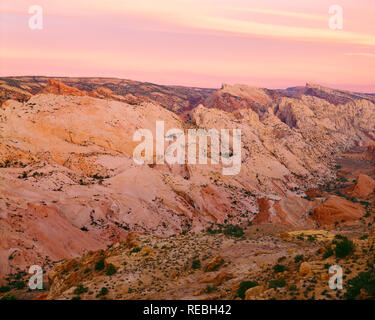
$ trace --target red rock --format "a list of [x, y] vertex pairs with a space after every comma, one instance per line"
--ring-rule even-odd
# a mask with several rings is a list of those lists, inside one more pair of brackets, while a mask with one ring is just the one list
[[269, 211], [270, 207], [270, 203], [268, 199], [264, 198], [258, 198], [257, 200], [259, 209], [259, 213], [256, 216], [253, 221], [254, 224], [262, 224], [267, 223], [268, 220], [270, 216], [270, 212]]
[[363, 174], [360, 174], [355, 185], [351, 194], [355, 197], [361, 198], [365, 198], [369, 196], [375, 189], [375, 180], [368, 176]]
[[369, 160], [370, 161], [375, 161], [375, 144], [373, 144], [368, 146], [366, 151], [365, 154], [365, 159]]
[[335, 196], [331, 196], [331, 197], [315, 209], [313, 211], [312, 218], [320, 225], [326, 225], [333, 224], [336, 222], [342, 222], [353, 221], [358, 219], [362, 217], [365, 213], [365, 211], [361, 205], [347, 200], [344, 198]]
[[38, 93], [43, 94], [53, 94], [58, 95], [79, 96], [83, 96], [87, 95], [85, 91], [82, 91], [76, 88], [66, 85], [60, 81], [55, 80], [53, 79], [49, 79], [48, 82], [47, 86]]
[[112, 98], [113, 92], [108, 88], [102, 87], [98, 87], [98, 88], [91, 91], [87, 94], [90, 96], [98, 98]]
[[312, 225], [312, 220], [308, 217], [306, 217], [306, 213], [312, 209], [315, 204], [316, 206], [316, 201], [309, 201], [299, 197], [293, 196], [289, 196], [279, 201], [275, 201], [264, 198], [258, 199], [259, 212], [253, 221], [256, 224], [264, 224], [268, 223], [289, 225], [293, 226]]

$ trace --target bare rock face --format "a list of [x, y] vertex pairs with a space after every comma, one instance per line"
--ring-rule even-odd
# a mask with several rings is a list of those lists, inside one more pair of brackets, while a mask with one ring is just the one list
[[89, 92], [89, 95], [96, 98], [103, 98], [101, 99], [111, 98], [113, 94], [112, 90], [111, 90], [108, 88], [103, 87], [99, 87], [99, 88], [93, 90]]
[[375, 191], [375, 180], [368, 176], [363, 174], [360, 174], [354, 187], [351, 193], [353, 195], [352, 196], [363, 199], [367, 198], [369, 195]]
[[39, 92], [42, 94], [54, 94], [58, 95], [75, 96], [83, 96], [87, 93], [76, 88], [68, 86], [61, 82], [53, 79], [49, 79], [46, 87]]
[[309, 215], [310, 211], [319, 203], [316, 201], [309, 201], [299, 197], [294, 196], [290, 196], [279, 200], [274, 200], [263, 198], [258, 198], [259, 212], [254, 219], [253, 222], [257, 224], [283, 224], [293, 226], [300, 226], [311, 227], [315, 225], [315, 223]]
[[223, 84], [222, 88], [215, 93], [215, 94], [211, 96], [205, 101], [205, 105], [214, 108], [220, 109], [228, 112], [232, 112], [236, 110], [243, 109], [251, 109], [257, 113], [261, 113], [266, 112], [267, 108], [271, 106], [273, 102], [273, 98], [269, 90], [255, 87], [250, 87], [245, 85], [241, 85], [237, 84], [232, 86], [231, 85]]
[[357, 220], [365, 215], [365, 211], [361, 205], [357, 203], [353, 203], [343, 198], [335, 196], [332, 196], [322, 204], [315, 209], [314, 210], [312, 215], [313, 219], [317, 221], [320, 226], [327, 225], [331, 225], [337, 222], [348, 222], [352, 221]]
[[375, 144], [372, 144], [368, 146], [365, 154], [365, 157], [367, 160], [375, 162]]

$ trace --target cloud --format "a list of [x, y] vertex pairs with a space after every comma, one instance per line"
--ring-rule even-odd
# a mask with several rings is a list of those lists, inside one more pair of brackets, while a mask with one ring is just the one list
[[[269, 24], [251, 21], [211, 16], [203, 16], [187, 17], [183, 19], [174, 19], [173, 23], [179, 24], [189, 28], [192, 28], [204, 31], [227, 32], [234, 34], [245, 36], [256, 36], [301, 41], [324, 42], [373, 46], [375, 46], [375, 35], [339, 30], [332, 30], [328, 28], [328, 18], [327, 21], [327, 28], [311, 28], [296, 26], [289, 26], [277, 24]], [[171, 22], [173, 18], [169, 18]]]
[[367, 53], [363, 52], [360, 52], [356, 53], [346, 53], [343, 55], [350, 56], [358, 56], [371, 57], [375, 57], [375, 53]]
[[[324, 42], [359, 45], [375, 46], [375, 35], [344, 30], [335, 31], [328, 28], [329, 15], [322, 15], [277, 9], [268, 9], [228, 5], [205, 3], [195, 0], [160, 0], [156, 3], [149, 0], [127, 1], [108, 0], [105, 2], [97, 0], [78, 0], [73, 3], [67, 3], [61, 0], [56, 0], [52, 6], [48, 0], [40, 0], [41, 4], [46, 6], [46, 14], [66, 16], [85, 15], [89, 17], [97, 17], [99, 22], [103, 17], [109, 18], [118, 16], [124, 19], [130, 16], [159, 23], [162, 31], [162, 24], [171, 32], [182, 32], [175, 27], [183, 27], [185, 32], [204, 33], [228, 33], [240, 36], [252, 36], [299, 41]], [[248, 12], [256, 14], [274, 16], [274, 23], [267, 23], [240, 19], [227, 16], [234, 12]], [[10, 0], [6, 0], [2, 7], [5, 12], [13, 10], [26, 10], [28, 1], [20, 0], [18, 4], [10, 5]], [[293, 25], [277, 22], [277, 17], [283, 17], [298, 18], [300, 22]], [[305, 21], [325, 21], [326, 28], [306, 27]]]
[[247, 8], [229, 7], [231, 8], [226, 8], [231, 11], [256, 13], [267, 15], [281, 16], [295, 18], [304, 20], [321, 21], [328, 21], [328, 16], [326, 15], [310, 14], [300, 12], [296, 12], [281, 10], [273, 10], [257, 8]]

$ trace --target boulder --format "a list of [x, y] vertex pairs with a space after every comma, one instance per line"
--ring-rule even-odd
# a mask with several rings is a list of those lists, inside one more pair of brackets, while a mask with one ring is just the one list
[[252, 288], [251, 288], [246, 291], [245, 294], [245, 300], [252, 300], [254, 296], [258, 296], [263, 292], [264, 288], [261, 286], [257, 286]]
[[300, 266], [299, 270], [299, 274], [302, 276], [304, 276], [308, 275], [311, 271], [311, 267], [309, 263], [305, 262], [303, 262]]

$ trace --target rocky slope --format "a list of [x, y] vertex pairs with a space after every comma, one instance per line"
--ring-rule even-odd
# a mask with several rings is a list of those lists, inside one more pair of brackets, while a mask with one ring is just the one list
[[[318, 230], [291, 231], [278, 234], [282, 229], [275, 227], [274, 229], [247, 227], [241, 239], [227, 235], [194, 234], [180, 235], [175, 238], [163, 239], [147, 236], [140, 236], [131, 242], [117, 243], [105, 250], [89, 253], [81, 258], [71, 259], [58, 264], [49, 275], [50, 290], [39, 298], [70, 300], [75, 299], [238, 299], [258, 300], [263, 299], [335, 299], [374, 298], [374, 292], [365, 290], [366, 284], [359, 285], [354, 282], [361, 272], [374, 275], [374, 232], [358, 238], [353, 231], [333, 232]], [[328, 284], [330, 266], [338, 264], [343, 269], [345, 290], [331, 290]], [[331, 250], [346, 238], [346, 234], [350, 236], [355, 249], [348, 256], [338, 258]], [[371, 253], [363, 256], [363, 251]]]
[[[125, 240], [130, 232], [167, 237], [183, 232], [191, 234], [224, 225], [247, 225], [251, 220], [256, 225], [275, 224], [295, 228], [335, 227], [336, 222], [354, 224], [366, 213], [366, 205], [361, 203], [352, 204], [351, 199], [338, 198], [323, 190], [337, 178], [337, 155], [353, 147], [363, 148], [369, 146], [366, 156], [359, 152], [356, 158], [345, 158], [348, 165], [358, 161], [373, 168], [372, 148], [375, 123], [375, 107], [372, 96], [341, 91], [310, 85], [303, 88], [284, 90], [270, 90], [239, 85], [225, 86], [219, 90], [162, 86], [117, 79], [66, 79], [26, 78], [1, 78], [0, 88], [6, 88], [2, 104], [0, 111], [0, 275], [14, 274], [32, 264], [43, 265], [47, 271], [59, 260], [78, 256], [92, 250], [104, 249], [108, 245]], [[155, 123], [158, 119], [165, 121], [165, 129], [178, 128], [185, 131], [192, 128], [242, 129], [242, 157], [240, 174], [226, 177], [222, 173], [222, 165], [164, 165], [136, 165], [133, 160], [133, 150], [138, 143], [133, 141], [133, 134], [137, 129], [146, 128], [155, 133]], [[340, 195], [371, 197], [372, 191], [363, 189], [363, 177], [358, 180], [357, 187], [347, 184]], [[312, 200], [308, 192], [315, 194]], [[371, 170], [364, 173], [371, 175]]]
[[[375, 229], [373, 225], [375, 218], [375, 188], [359, 203], [352, 197], [342, 195], [347, 190], [357, 188], [367, 176], [362, 175], [354, 183], [348, 180], [349, 174], [343, 170], [338, 172], [338, 178], [335, 184], [330, 184], [318, 191], [322, 194], [306, 201], [311, 202], [310, 206], [320, 199], [329, 199], [315, 209], [325, 217], [325, 222], [334, 217], [336, 224], [324, 223], [320, 228], [308, 229], [273, 221], [267, 224], [246, 224], [241, 227], [230, 225], [223, 226], [218, 229], [210, 228], [203, 232], [185, 232], [177, 236], [165, 237], [130, 234], [126, 241], [115, 243], [104, 250], [89, 253], [79, 258], [68, 259], [57, 264], [49, 276], [50, 290], [40, 295], [40, 299], [222, 299], [245, 299], [249, 300], [270, 299], [318, 299], [322, 300], [343, 299], [375, 299], [375, 267], [374, 251]], [[331, 266], [341, 266], [343, 278], [343, 288], [339, 290], [330, 289], [329, 281], [333, 274], [330, 270]], [[340, 211], [341, 206], [355, 206], [352, 215], [347, 207]], [[345, 164], [347, 155], [338, 160], [343, 163], [342, 169], [346, 169]], [[363, 207], [360, 215], [356, 215], [360, 203]], [[349, 219], [341, 219], [343, 214], [348, 214]], [[281, 207], [288, 206], [286, 201]]]

